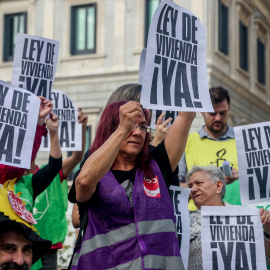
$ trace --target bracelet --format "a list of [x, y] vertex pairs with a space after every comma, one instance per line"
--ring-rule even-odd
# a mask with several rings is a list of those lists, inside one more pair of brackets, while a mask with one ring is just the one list
[[269, 239], [270, 242], [270, 235], [268, 234], [264, 231], [264, 234], [265, 238]]

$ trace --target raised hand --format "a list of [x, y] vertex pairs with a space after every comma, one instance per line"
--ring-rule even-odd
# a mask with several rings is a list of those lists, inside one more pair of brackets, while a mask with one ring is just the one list
[[165, 113], [162, 113], [159, 117], [157, 121], [155, 135], [154, 133], [154, 138], [151, 143], [151, 145], [156, 146], [162, 142], [165, 138], [169, 130], [169, 127], [167, 126], [172, 120], [172, 118], [170, 117], [164, 121], [163, 120]]
[[40, 96], [39, 97], [41, 101], [40, 105], [38, 121], [38, 125], [43, 125], [44, 122], [46, 117], [52, 110], [53, 106], [52, 102], [44, 97]]
[[118, 128], [124, 130], [124, 131], [127, 135], [133, 131], [134, 127], [134, 122], [136, 117], [141, 117], [144, 115], [142, 109], [142, 105], [139, 103], [134, 101], [130, 101], [124, 104], [125, 105], [120, 106], [119, 111], [119, 124]]
[[52, 113], [50, 113], [50, 117], [48, 118], [46, 118], [46, 123], [47, 127], [49, 130], [50, 134], [54, 133], [58, 133], [59, 122], [58, 119], [57, 115], [56, 115]]
[[77, 117], [79, 123], [82, 123], [82, 126], [86, 126], [88, 121], [88, 115], [84, 113], [83, 114], [82, 108], [78, 108], [79, 113], [78, 118]]

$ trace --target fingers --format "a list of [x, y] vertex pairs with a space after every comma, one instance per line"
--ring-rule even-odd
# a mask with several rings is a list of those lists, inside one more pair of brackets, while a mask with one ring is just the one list
[[120, 114], [124, 115], [130, 118], [135, 118], [133, 117], [139, 116], [139, 117], [143, 116], [142, 105], [140, 103], [133, 101], [131, 101], [121, 106], [120, 107], [119, 112], [120, 110]]
[[50, 118], [54, 121], [57, 121], [58, 119], [57, 115], [51, 112], [50, 114]]
[[232, 168], [232, 178], [235, 180], [239, 179], [239, 174], [238, 170], [237, 170], [234, 168]]
[[158, 117], [157, 124], [157, 125], [161, 125], [164, 117], [165, 115], [165, 113], [160, 113], [162, 114]]
[[41, 101], [41, 105], [45, 105], [49, 107], [53, 107], [52, 101], [49, 100], [44, 97], [40, 96], [37, 97], [39, 97]]
[[265, 225], [270, 225], [270, 212], [266, 210], [265, 210], [262, 208], [260, 208], [261, 221], [265, 227]]
[[169, 118], [165, 120], [162, 124], [163, 127], [165, 127], [174, 119], [170, 117]]
[[83, 114], [82, 108], [78, 108], [78, 111], [79, 113], [77, 118], [79, 123], [80, 123], [84, 126], [86, 126], [86, 125], [88, 121], [88, 115], [84, 113]]
[[131, 133], [134, 127], [134, 122], [136, 117], [141, 117], [144, 115], [142, 109], [142, 105], [139, 103], [134, 101], [130, 101], [120, 106], [119, 111], [119, 128], [123, 130], [126, 134]]

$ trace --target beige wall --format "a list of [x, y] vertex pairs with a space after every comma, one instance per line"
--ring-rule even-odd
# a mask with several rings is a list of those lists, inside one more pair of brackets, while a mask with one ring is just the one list
[[[55, 83], [53, 87], [64, 92], [74, 101], [77, 106], [84, 108], [90, 115], [89, 125], [95, 126], [98, 115], [112, 91], [122, 84], [130, 82], [137, 82], [140, 53], [144, 45], [144, 28], [145, 0], [40, 0], [2, 1], [0, 3], [0, 36], [3, 36], [3, 14], [27, 11], [27, 33], [55, 39], [60, 41], [59, 57]], [[270, 82], [270, 0], [222, 0], [225, 5], [229, 7], [229, 55], [222, 54], [218, 49], [218, 1], [208, 0], [176, 0], [174, 1], [195, 13], [207, 29], [208, 40], [207, 57], [207, 65], [209, 86], [222, 85], [228, 89], [232, 97], [232, 116], [229, 123], [238, 125], [269, 120], [270, 110], [269, 104]], [[71, 56], [70, 51], [70, 6], [97, 2], [97, 49], [95, 54]], [[238, 31], [239, 20], [249, 27], [249, 71], [247, 72], [239, 68], [239, 44]], [[256, 56], [257, 36], [266, 45], [266, 61], [267, 65], [266, 86], [257, 83], [257, 61]], [[11, 81], [12, 62], [2, 62], [3, 42], [0, 42], [0, 79], [7, 81]], [[199, 116], [193, 126], [193, 130], [198, 129], [202, 122]]]

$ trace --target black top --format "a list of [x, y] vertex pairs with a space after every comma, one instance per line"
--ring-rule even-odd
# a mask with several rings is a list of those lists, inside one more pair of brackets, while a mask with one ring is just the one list
[[[153, 149], [151, 149], [150, 155], [156, 162], [161, 172], [165, 182], [168, 189], [174, 177], [174, 176], [178, 174], [178, 166], [177, 169], [173, 172], [172, 172], [168, 156], [165, 147], [164, 142], [163, 142]], [[136, 167], [129, 171], [113, 170], [112, 171], [112, 172], [119, 183], [121, 184], [127, 179], [131, 179], [132, 181], [135, 176], [136, 168]], [[82, 203], [78, 203], [76, 199], [75, 180], [78, 175], [79, 174], [82, 167], [89, 156], [89, 152], [87, 151], [85, 155], [83, 160], [80, 165], [80, 169], [75, 173], [73, 183], [68, 195], [68, 198], [71, 203], [76, 203], [80, 204]]]
[[36, 197], [47, 188], [62, 168], [62, 156], [58, 159], [56, 159], [51, 156], [50, 155], [49, 160], [49, 161], [47, 165], [43, 167], [34, 174], [32, 178], [33, 194], [34, 201]]

